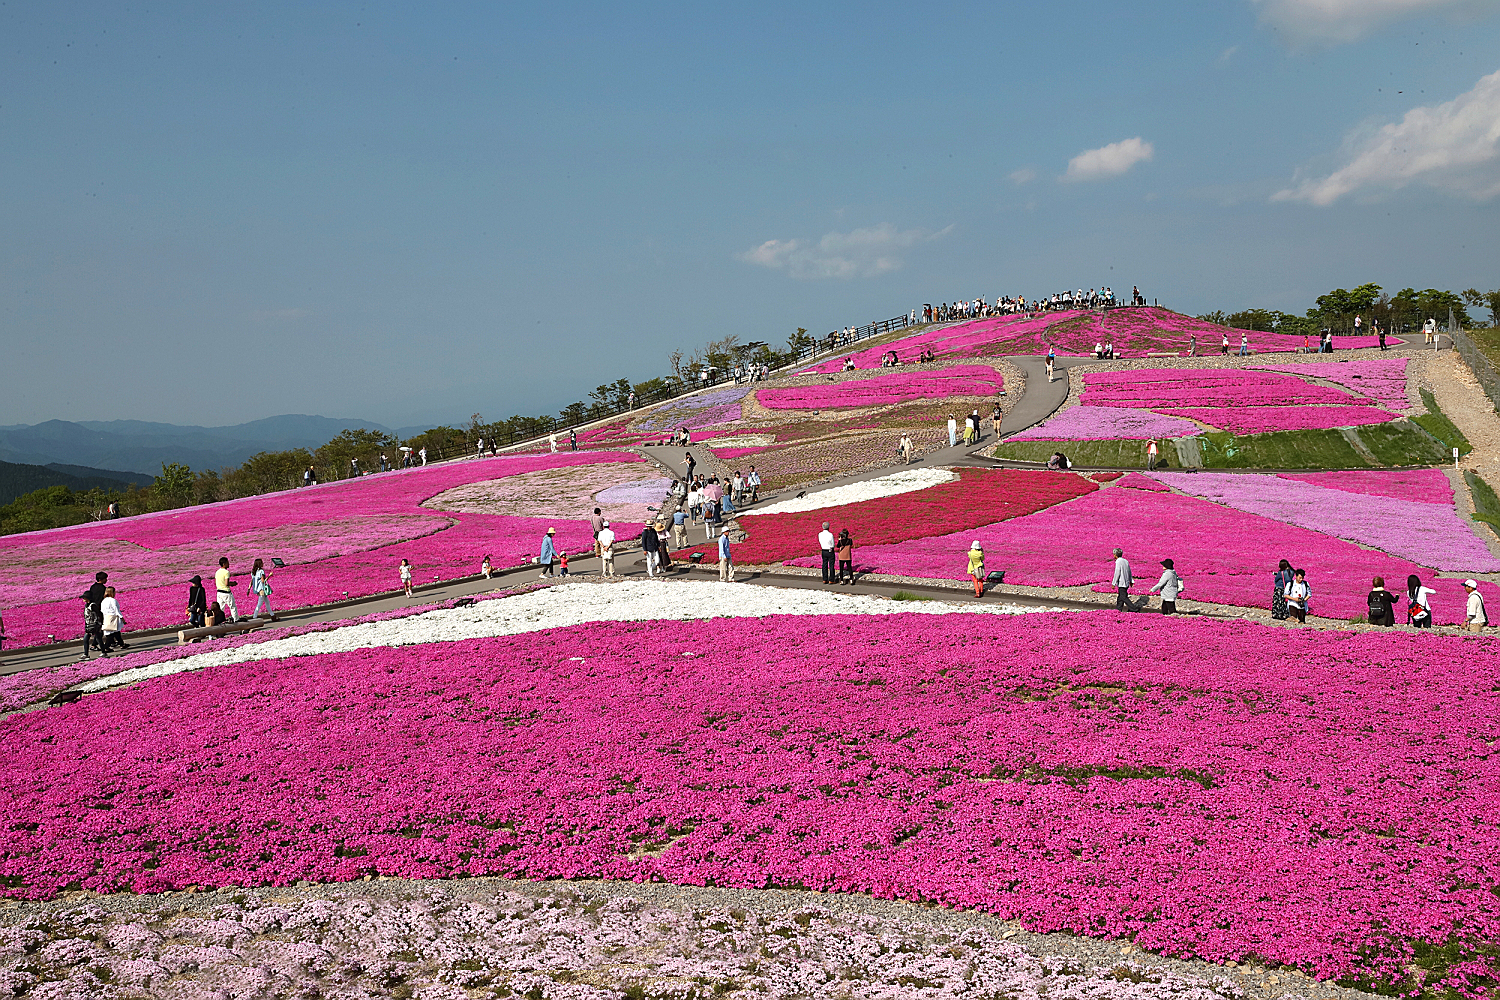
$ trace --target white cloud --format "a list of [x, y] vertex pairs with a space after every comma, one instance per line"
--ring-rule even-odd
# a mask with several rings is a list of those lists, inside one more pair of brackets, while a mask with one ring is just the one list
[[1238, 52], [1238, 46], [1230, 46], [1222, 52], [1218, 60], [1221, 64], [1226, 63]]
[[1012, 182], [1019, 186], [1030, 182], [1036, 178], [1037, 174], [1035, 170], [1031, 168], [1021, 168], [1010, 173], [1008, 177]]
[[878, 226], [853, 230], [847, 233], [830, 232], [815, 242], [799, 240], [770, 240], [740, 255], [738, 259], [772, 269], [784, 270], [793, 278], [810, 279], [870, 277], [899, 269], [904, 264], [900, 252], [918, 244], [939, 238], [951, 231], [952, 225], [936, 233], [916, 229], [900, 231], [889, 223]]
[[1310, 42], [1333, 43], [1352, 41], [1387, 23], [1430, 12], [1444, 12], [1473, 15], [1496, 10], [1495, 0], [1251, 0], [1258, 9], [1262, 20], [1298, 43]]
[[1472, 90], [1444, 104], [1411, 109], [1399, 122], [1357, 132], [1346, 140], [1343, 158], [1346, 164], [1325, 177], [1300, 179], [1294, 186], [1274, 194], [1272, 201], [1305, 201], [1323, 207], [1356, 190], [1394, 190], [1415, 181], [1482, 200], [1500, 195], [1500, 70], [1481, 79]]
[[1154, 157], [1154, 149], [1151, 143], [1143, 141], [1139, 136], [1080, 153], [1070, 160], [1065, 174], [1062, 179], [1068, 181], [1084, 181], [1102, 179], [1123, 174], [1138, 162], [1149, 161]]

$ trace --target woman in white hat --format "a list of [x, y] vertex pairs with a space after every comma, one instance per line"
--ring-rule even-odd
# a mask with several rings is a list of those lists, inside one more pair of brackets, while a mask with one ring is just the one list
[[974, 585], [976, 598], [983, 596], [983, 587], [985, 575], [984, 564], [984, 553], [980, 541], [974, 539], [968, 552], [968, 563], [967, 572]]

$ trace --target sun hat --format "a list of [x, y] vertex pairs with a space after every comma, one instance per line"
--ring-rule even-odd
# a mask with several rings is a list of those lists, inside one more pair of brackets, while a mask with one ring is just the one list
[[549, 535], [555, 534], [555, 527], [549, 527], [546, 533]]
[[1161, 565], [1166, 568], [1172, 569], [1174, 566], [1173, 560], [1170, 558], [1166, 558], [1161, 561]]
[[1463, 585], [1468, 588], [1477, 589], [1478, 585], [1474, 579], [1466, 579]]
[[606, 520], [605, 520], [603, 521], [602, 522], [602, 526], [606, 528], [610, 526], [610, 522]]
[[189, 582], [197, 584], [201, 584], [202, 580], [201, 576], [195, 575], [189, 578]]
[[971, 550], [982, 550], [982, 546], [979, 540], [974, 540], [971, 545]]

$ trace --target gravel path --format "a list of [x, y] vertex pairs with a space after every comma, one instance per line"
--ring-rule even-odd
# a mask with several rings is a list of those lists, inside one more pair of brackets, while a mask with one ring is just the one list
[[439, 881], [380, 878], [356, 883], [144, 895], [74, 893], [47, 903], [0, 902], [0, 987], [31, 987], [41, 978], [53, 982], [29, 995], [121, 997], [154, 996], [497, 997], [499, 987], [534, 998], [708, 997], [737, 992], [754, 996], [1104, 998], [1361, 998], [1369, 995], [1316, 981], [1290, 969], [1162, 958], [1124, 941], [1027, 932], [1018, 924], [981, 913], [853, 895], [582, 880], [566, 883], [483, 878]]

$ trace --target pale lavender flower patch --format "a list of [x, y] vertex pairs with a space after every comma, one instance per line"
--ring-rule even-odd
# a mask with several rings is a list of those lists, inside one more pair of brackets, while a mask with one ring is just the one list
[[1445, 571], [1470, 572], [1500, 572], [1500, 562], [1469, 526], [1459, 519], [1454, 508], [1390, 497], [1373, 497], [1354, 501], [1346, 491], [1268, 475], [1224, 473], [1165, 473], [1155, 473], [1155, 478], [1182, 492], [1250, 513], [1257, 514], [1378, 549], [1421, 565]]
[[1081, 404], [1063, 410], [1040, 424], [1008, 436], [1006, 440], [1036, 440], [1040, 439], [1081, 440], [1138, 439], [1187, 437], [1202, 434], [1202, 429], [1189, 420], [1157, 414], [1147, 410], [1127, 407], [1101, 406]]

